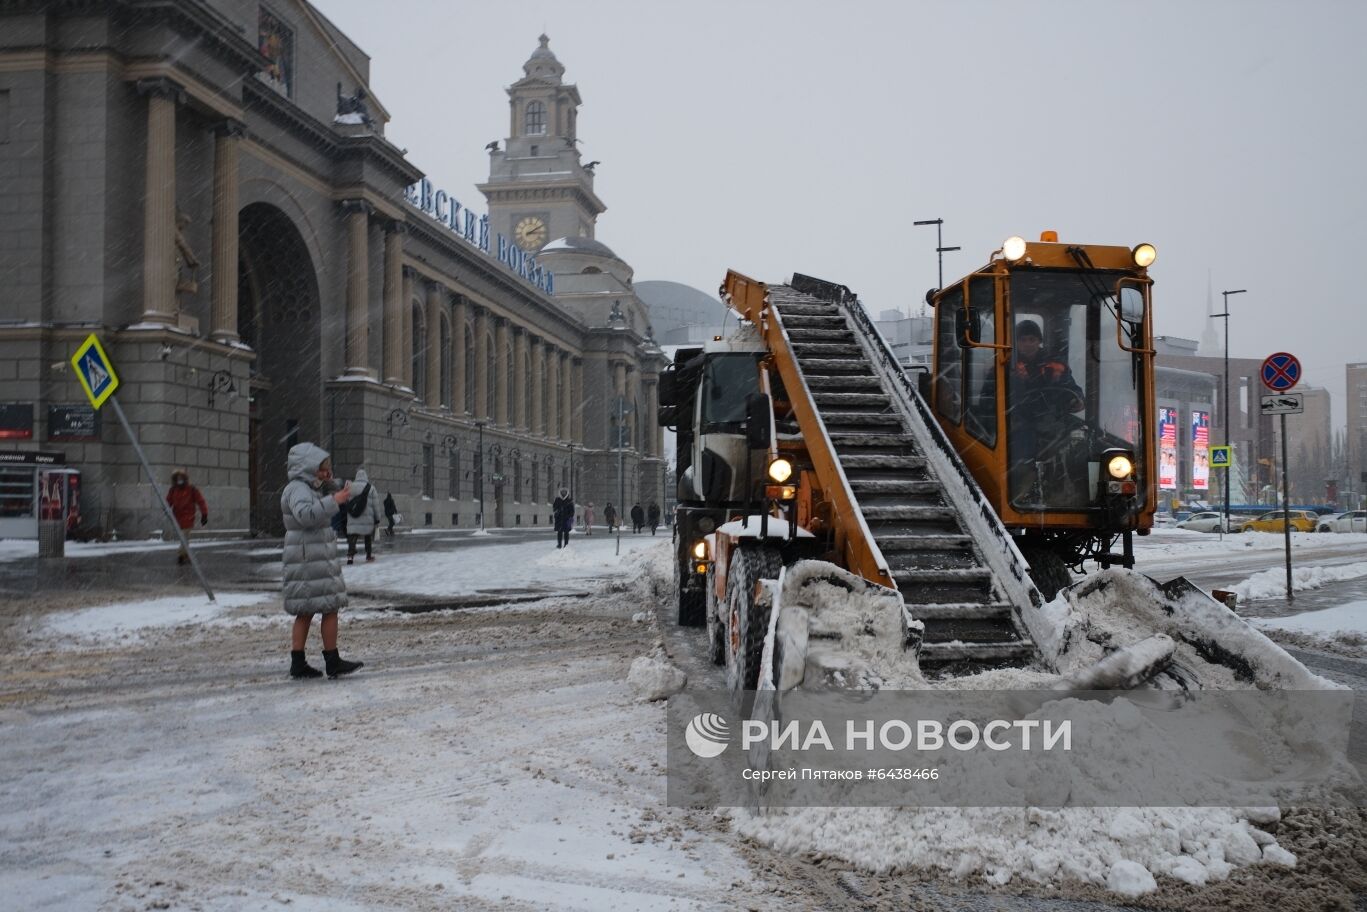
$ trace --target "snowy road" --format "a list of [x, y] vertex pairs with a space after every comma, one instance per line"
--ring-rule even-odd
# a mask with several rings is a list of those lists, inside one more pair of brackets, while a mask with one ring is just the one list
[[591, 581], [592, 599], [550, 599], [509, 608], [405, 614], [361, 609], [343, 621], [343, 649], [368, 665], [349, 680], [291, 682], [284, 676], [287, 621], [276, 603], [239, 606], [184, 627], [166, 602], [100, 610], [135, 618], [116, 642], [90, 618], [58, 628], [56, 617], [27, 618], [0, 675], [0, 721], [7, 733], [0, 750], [0, 891], [14, 909], [272, 908], [313, 909], [713, 909], [750, 896], [750, 868], [729, 842], [707, 836], [715, 822], [663, 808], [663, 708], [634, 702], [625, 685], [627, 665], [653, 643], [650, 626], [631, 619], [652, 596], [619, 570], [612, 581]]
[[[243, 546], [226, 547], [222, 577], [255, 583], [210, 607], [181, 580], [122, 592], [137, 601], [99, 608], [76, 589], [22, 611], [19, 603], [0, 615], [0, 726], [0, 895], [15, 909], [809, 909], [1080, 911], [1121, 908], [1103, 889], [1075, 884], [997, 886], [915, 870], [875, 876], [827, 856], [776, 852], [735, 836], [722, 816], [664, 807], [664, 709], [634, 701], [624, 681], [629, 663], [663, 637], [693, 687], [720, 685], [720, 671], [706, 662], [699, 633], [672, 626], [670, 598], [660, 589], [665, 540], [629, 539], [620, 559], [611, 540], [579, 540], [565, 553], [544, 541], [463, 543], [383, 554], [377, 563], [346, 568], [350, 586], [367, 594], [343, 622], [343, 651], [369, 663], [354, 679], [292, 683], [283, 677], [286, 623], [272, 588], [272, 553], [242, 564]], [[1367, 867], [1362, 821], [1297, 813], [1285, 816], [1277, 839], [1307, 860], [1295, 872], [1240, 869], [1228, 882], [1199, 889], [1168, 882], [1139, 908], [1321, 910]], [[1281, 552], [1256, 540], [1160, 533], [1141, 543], [1141, 561], [1225, 584], [1279, 564]], [[1297, 559], [1329, 566], [1361, 559], [1363, 543], [1346, 536], [1306, 536]], [[1306, 657], [1338, 664], [1350, 684], [1363, 662], [1313, 652]], [[443, 601], [483, 607], [431, 611], [377, 610], [387, 603], [427, 609]], [[1313, 848], [1328, 833], [1333, 848]]]

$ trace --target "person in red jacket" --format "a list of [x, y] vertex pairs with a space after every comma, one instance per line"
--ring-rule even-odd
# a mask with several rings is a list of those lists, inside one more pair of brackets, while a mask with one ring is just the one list
[[[190, 483], [187, 470], [181, 468], [172, 473], [171, 486], [167, 496], [167, 501], [179, 527], [187, 532], [193, 528], [196, 512], [200, 513], [201, 525], [208, 525], [208, 511], [206, 501], [199, 489]], [[189, 560], [189, 556], [183, 545], [178, 553], [178, 564], [186, 564]]]

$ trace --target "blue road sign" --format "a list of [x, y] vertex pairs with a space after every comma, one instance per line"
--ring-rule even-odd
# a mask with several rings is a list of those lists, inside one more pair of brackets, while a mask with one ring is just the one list
[[1284, 352], [1279, 352], [1267, 357], [1262, 364], [1261, 371], [1261, 378], [1264, 385], [1275, 392], [1283, 392], [1289, 390], [1297, 384], [1301, 376], [1301, 364], [1295, 356]]
[[119, 380], [107, 356], [95, 335], [91, 334], [79, 348], [70, 361], [77, 372], [77, 377], [94, 407], [98, 410], [118, 386]]

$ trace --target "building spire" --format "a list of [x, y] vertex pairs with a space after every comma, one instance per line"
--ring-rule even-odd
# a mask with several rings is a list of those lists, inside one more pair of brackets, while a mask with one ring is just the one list
[[1198, 351], [1201, 356], [1214, 357], [1223, 355], [1223, 347], [1216, 329], [1213, 302], [1213, 288], [1211, 274], [1208, 269], [1207, 290], [1207, 316]]

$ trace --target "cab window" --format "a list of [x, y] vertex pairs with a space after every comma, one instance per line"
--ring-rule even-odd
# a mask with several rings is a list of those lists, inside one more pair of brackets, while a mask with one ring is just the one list
[[963, 303], [961, 286], [957, 286], [941, 297], [936, 308], [937, 368], [935, 379], [935, 406], [937, 413], [955, 426], [961, 423], [963, 410], [962, 389], [962, 348], [956, 328], [957, 324], [957, 315], [961, 313]]

